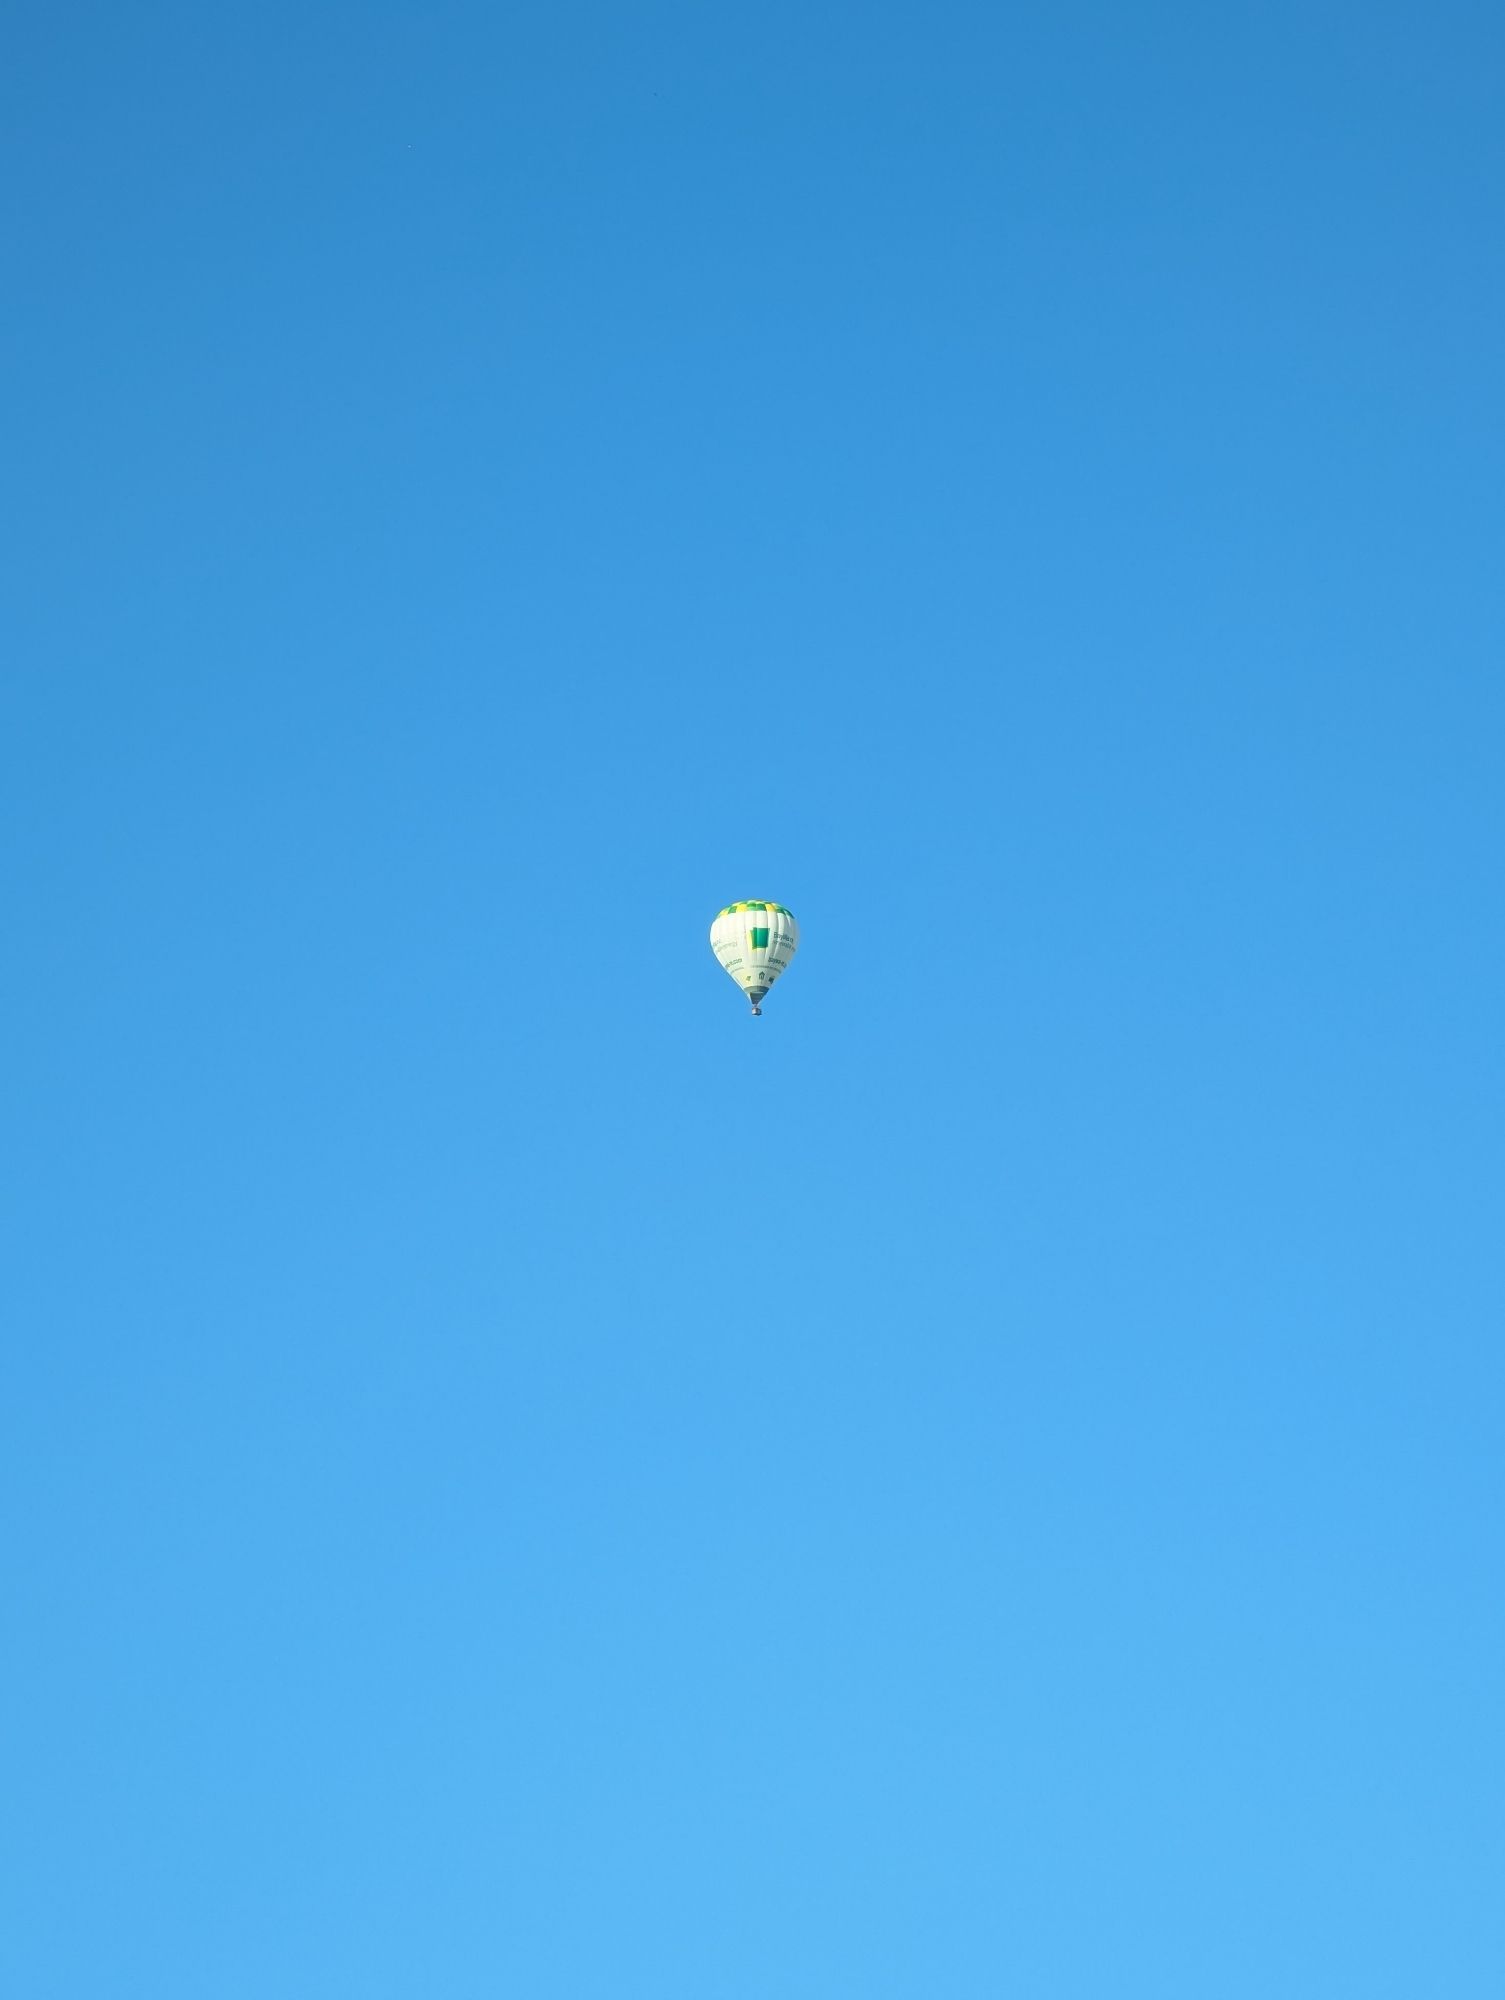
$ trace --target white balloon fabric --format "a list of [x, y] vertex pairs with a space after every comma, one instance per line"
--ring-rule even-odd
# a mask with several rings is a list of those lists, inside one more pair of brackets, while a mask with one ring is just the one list
[[772, 902], [744, 901], [727, 906], [716, 917], [710, 929], [710, 944], [721, 965], [749, 997], [754, 1015], [761, 1015], [761, 1000], [790, 963], [798, 946], [798, 926], [790, 910]]

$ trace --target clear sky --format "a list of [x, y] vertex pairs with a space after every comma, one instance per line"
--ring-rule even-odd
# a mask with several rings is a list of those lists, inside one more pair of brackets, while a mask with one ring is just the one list
[[[1505, 1988], [1504, 600], [1505, 26], [1495, 5], [485, 4], [11, 7], [3, 68], [4, 1021], [0, 1989], [19, 2000], [1494, 2000]], [[754, 1023], [705, 938], [720, 904], [763, 895], [799, 915], [802, 953]]]

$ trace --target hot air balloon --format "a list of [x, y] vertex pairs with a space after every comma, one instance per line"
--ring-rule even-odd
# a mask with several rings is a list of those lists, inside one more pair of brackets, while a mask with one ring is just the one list
[[723, 967], [749, 997], [754, 1017], [761, 1014], [761, 1002], [771, 986], [790, 963], [798, 946], [798, 926], [790, 910], [773, 902], [745, 901], [726, 906], [716, 917], [710, 929], [711, 948]]

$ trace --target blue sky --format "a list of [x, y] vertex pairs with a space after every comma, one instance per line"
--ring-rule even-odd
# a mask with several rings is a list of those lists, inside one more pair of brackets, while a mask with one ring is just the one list
[[[1502, 1597], [1502, 411], [1505, 31], [1481, 6], [607, 7], [15, 7], [4, 68], [6, 421], [0, 787], [7, 927], [1, 1487], [5, 1526], [0, 1987], [27, 2000], [594, 2000], [1491, 1997], [1505, 1986], [1505, 1601]], [[801, 957], [755, 1024], [705, 942], [721, 903], [766, 894], [799, 914]]]

